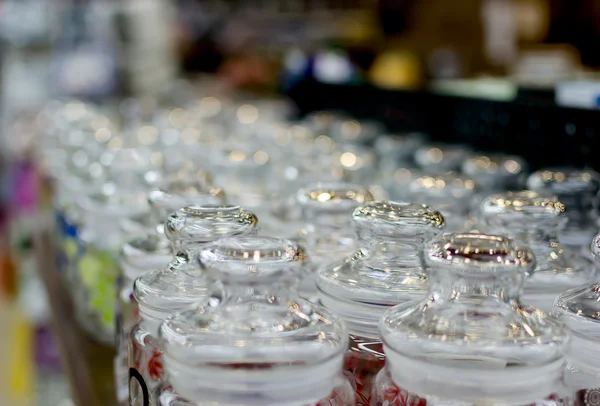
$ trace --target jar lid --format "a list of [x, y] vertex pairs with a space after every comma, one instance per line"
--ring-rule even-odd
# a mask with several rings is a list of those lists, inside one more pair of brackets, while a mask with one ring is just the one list
[[387, 311], [379, 325], [389, 368], [394, 382], [410, 392], [478, 403], [494, 398], [504, 399], [537, 398], [554, 394], [562, 372], [564, 351], [570, 339], [561, 324], [540, 311], [519, 306], [518, 294], [525, 275], [535, 264], [533, 253], [527, 248], [505, 237], [479, 234], [449, 234], [438, 238], [431, 244], [426, 257], [430, 274], [430, 288], [426, 298], [416, 303], [401, 304]]
[[305, 249], [299, 245], [287, 239], [261, 236], [248, 236], [224, 238], [204, 245], [198, 253], [198, 259], [201, 269], [215, 280], [219, 280], [225, 284], [270, 284], [291, 279], [297, 281], [302, 278], [309, 261]]
[[[527, 281], [527, 293], [542, 294], [552, 294], [549, 300], [553, 301], [557, 292], [593, 281], [597, 276], [597, 270], [592, 261], [576, 252], [565, 248], [553, 239], [558, 231], [562, 229], [567, 222], [565, 205], [556, 197], [531, 191], [522, 191], [497, 194], [484, 199], [481, 205], [481, 212], [484, 220], [488, 225], [500, 228], [507, 235], [525, 240], [536, 255], [537, 265], [533, 274]], [[551, 307], [545, 307], [548, 312]]]
[[411, 133], [387, 134], [377, 137], [374, 144], [374, 148], [379, 156], [393, 156], [401, 158], [411, 158], [419, 147], [423, 145], [425, 139], [425, 135], [421, 133], [413, 132]]
[[360, 145], [348, 144], [338, 145], [335, 152], [331, 156], [333, 160], [332, 165], [350, 173], [369, 170], [372, 170], [376, 161], [376, 157], [372, 149], [368, 147]]
[[555, 196], [540, 193], [532, 191], [519, 191], [517, 192], [509, 192], [492, 195], [483, 200], [481, 204], [481, 212], [485, 222], [489, 225], [503, 228], [512, 231], [517, 231], [534, 229], [538, 229], [550, 232], [556, 232], [562, 228], [567, 222], [565, 205]]
[[191, 178], [182, 178], [178, 176], [174, 176], [165, 180], [155, 189], [150, 192], [148, 198], [150, 206], [153, 210], [157, 211], [159, 215], [164, 214], [164, 217], [180, 208], [192, 205], [220, 205], [224, 204], [226, 199], [225, 192], [221, 188], [212, 186], [203, 179]]
[[469, 147], [461, 145], [441, 144], [429, 144], [421, 147], [415, 153], [415, 161], [422, 169], [432, 171], [440, 172], [459, 169], [470, 151]]
[[372, 194], [364, 187], [350, 183], [338, 182], [333, 182], [329, 183], [317, 183], [309, 185], [299, 190], [297, 194], [297, 200], [304, 210], [315, 211], [326, 213], [342, 213], [350, 215], [355, 208], [360, 205], [374, 200]]
[[324, 305], [340, 314], [347, 322], [352, 332], [366, 336], [377, 335], [377, 324], [380, 314], [389, 307], [408, 300], [418, 299], [426, 293], [427, 279], [421, 256], [424, 242], [441, 233], [444, 227], [444, 220], [441, 214], [428, 206], [394, 202], [373, 202], [356, 209], [353, 215], [354, 223], [366, 246], [359, 249], [354, 255], [338, 264], [322, 268], [317, 275], [317, 285], [321, 293], [321, 300]]
[[475, 153], [469, 155], [469, 156], [462, 165], [462, 172], [469, 176], [482, 175], [515, 176], [522, 174], [525, 169], [526, 165], [525, 161], [519, 156], [496, 154]]
[[134, 280], [146, 272], [162, 268], [168, 264], [173, 255], [170, 242], [163, 235], [155, 233], [149, 234], [132, 239], [124, 244], [121, 250], [121, 258], [120, 262], [125, 276], [130, 280]]
[[379, 122], [372, 120], [341, 119], [334, 122], [331, 131], [332, 138], [341, 143], [367, 143], [373, 140], [384, 131], [383, 125]]
[[206, 278], [204, 274], [199, 272], [193, 274], [190, 270], [198, 266], [191, 258], [200, 245], [225, 237], [237, 235], [246, 235], [255, 233], [257, 220], [254, 215], [237, 206], [190, 206], [179, 210], [171, 215], [166, 223], [165, 234], [171, 242], [182, 245], [187, 252], [179, 252], [166, 268], [145, 273], [134, 282], [134, 295], [140, 307], [140, 312], [145, 313], [154, 318], [165, 318], [169, 315], [193, 303], [213, 296], [219, 297], [219, 292], [215, 292], [214, 284]]
[[475, 182], [471, 179], [460, 175], [454, 172], [447, 172], [447, 173], [435, 175], [423, 175], [412, 180], [409, 185], [410, 195], [412, 200], [419, 203], [426, 203], [440, 210], [448, 216], [447, 220], [452, 221], [451, 214], [465, 215], [469, 210], [471, 202], [476, 194], [477, 190]]
[[588, 169], [566, 168], [548, 168], [537, 171], [530, 175], [527, 181], [528, 188], [540, 192], [547, 192], [559, 195], [566, 195], [576, 193], [585, 192], [594, 195], [600, 190], [600, 174], [594, 170]]
[[235, 235], [246, 235], [255, 233], [257, 228], [258, 220], [254, 214], [236, 205], [195, 205], [182, 208], [171, 214], [165, 222], [165, 234], [170, 241], [185, 244], [198, 244], [209, 242], [223, 237]]
[[263, 237], [246, 237], [220, 240], [200, 252], [200, 260], [207, 270], [217, 277], [225, 278], [224, 282], [239, 283], [244, 286], [257, 277], [265, 287], [264, 292], [244, 295], [231, 294], [217, 307], [199, 305], [176, 314], [163, 323], [160, 330], [161, 344], [164, 351], [163, 359], [175, 390], [183, 396], [193, 401], [209, 401], [233, 404], [268, 405], [297, 404], [311, 404], [328, 395], [332, 390], [335, 377], [339, 375], [349, 339], [343, 323], [332, 314], [318, 306], [298, 298], [291, 290], [270, 288], [266, 281], [273, 282], [288, 277], [288, 271], [302, 264], [306, 256], [300, 247], [288, 240]]

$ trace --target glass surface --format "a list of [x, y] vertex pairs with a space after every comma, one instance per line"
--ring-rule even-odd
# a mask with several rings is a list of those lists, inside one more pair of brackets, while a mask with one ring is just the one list
[[323, 268], [317, 275], [317, 284], [322, 304], [341, 316], [349, 327], [351, 343], [346, 354], [345, 367], [346, 373], [351, 376], [356, 388], [357, 404], [369, 406], [373, 379], [383, 365], [385, 357], [383, 353], [377, 329], [377, 324], [382, 313], [391, 306], [407, 301], [419, 299], [426, 293], [427, 279], [422, 256], [424, 244], [444, 230], [444, 219], [440, 213], [424, 205], [383, 201], [369, 203], [356, 209], [352, 216], [360, 247], [355, 254], [334, 265]]
[[[526, 275], [535, 265], [533, 252], [506, 237], [480, 234], [449, 234], [438, 238], [429, 247], [426, 258], [429, 275], [429, 291], [424, 300], [399, 305], [386, 312], [379, 325], [387, 360], [386, 368], [379, 375], [375, 392], [375, 404], [451, 404], [474, 405], [494, 404], [515, 405], [537, 404], [563, 397], [561, 382], [565, 350], [569, 343], [569, 337], [562, 325], [539, 310], [520, 305], [519, 297]], [[401, 388], [390, 399], [390, 390]]]
[[523, 186], [527, 165], [523, 159], [517, 156], [497, 154], [473, 153], [462, 163], [462, 173], [466, 176], [473, 180], [482, 194], [488, 194], [512, 190], [520, 190]]
[[[582, 286], [568, 290], [561, 294], [554, 303], [553, 315], [567, 326], [572, 334], [572, 343], [567, 352], [567, 365], [565, 371], [565, 383], [573, 395], [576, 406], [581, 406], [593, 403], [600, 392], [600, 360], [597, 349], [600, 342], [600, 283], [595, 283]], [[593, 239], [591, 249], [596, 261], [600, 261], [600, 234]]]
[[[197, 251], [203, 244], [227, 236], [252, 234], [256, 232], [257, 217], [238, 206], [188, 206], [171, 214], [165, 222], [165, 234], [171, 243], [173, 255], [170, 263], [164, 268], [147, 272], [134, 282], [134, 297], [138, 304], [141, 322], [132, 330], [129, 341], [128, 366], [139, 373], [138, 379], [148, 388], [148, 393], [153, 394], [155, 389], [160, 386], [164, 375], [151, 373], [153, 371], [162, 371], [162, 353], [155, 344], [160, 323], [170, 315], [194, 303], [211, 299], [218, 303], [222, 295], [220, 287], [210, 280], [201, 272], [190, 273], [198, 267], [194, 259]], [[132, 381], [130, 375], [130, 401], [134, 399], [143, 399], [144, 395], [139, 385]], [[151, 396], [149, 404], [155, 404], [156, 399]], [[141, 360], [139, 366], [135, 364], [136, 360]]]
[[349, 341], [344, 324], [335, 316], [321, 307], [299, 298], [292, 286], [298, 283], [307, 267], [307, 254], [302, 247], [288, 240], [268, 237], [237, 237], [221, 239], [205, 246], [199, 251], [198, 258], [202, 270], [212, 279], [222, 281], [226, 295], [218, 307], [210, 303], [198, 304], [171, 317], [161, 325], [160, 334], [170, 384], [179, 395], [201, 404], [228, 405], [240, 404], [261, 406], [327, 404], [320, 400], [329, 396], [339, 383], [343, 352]]
[[561, 245], [558, 241], [558, 234], [567, 221], [565, 205], [555, 197], [531, 191], [509, 192], [488, 197], [481, 203], [481, 211], [484, 222], [491, 228], [527, 244], [536, 256], [537, 265], [525, 283], [523, 302], [549, 312], [556, 297], [564, 290], [594, 281], [598, 278], [597, 269], [593, 262], [579, 253]]
[[446, 222], [446, 233], [469, 231], [472, 226], [473, 222], [469, 215], [471, 202], [475, 198], [477, 190], [475, 182], [472, 179], [461, 176], [454, 172], [447, 172], [443, 174], [433, 175], [424, 175], [416, 178], [409, 184], [410, 196], [410, 200], [414, 202], [429, 205], [442, 213]]
[[442, 173], [448, 171], [454, 171], [460, 169], [467, 156], [470, 151], [469, 147], [461, 145], [441, 144], [426, 144], [417, 150], [414, 157], [415, 161], [420, 168], [427, 174], [438, 173]]
[[[356, 237], [351, 225], [351, 216], [354, 209], [360, 205], [374, 200], [372, 194], [365, 188], [361, 186], [347, 183], [335, 182], [337, 183], [318, 183], [309, 185], [297, 191], [296, 200], [300, 208], [304, 225], [298, 232], [296, 238], [308, 249], [313, 265], [313, 273], [322, 267], [351, 255], [356, 248]], [[317, 295], [313, 277], [309, 276], [304, 282], [300, 290], [303, 297], [311, 298]]]
[[534, 173], [528, 178], [527, 187], [533, 191], [555, 195], [565, 204], [568, 209], [566, 213], [569, 220], [566, 226], [561, 232], [559, 237], [562, 244], [579, 249], [583, 248], [587, 250], [591, 240], [598, 230], [598, 194], [600, 190], [600, 175], [595, 171], [587, 169], [565, 168], [545, 168]]

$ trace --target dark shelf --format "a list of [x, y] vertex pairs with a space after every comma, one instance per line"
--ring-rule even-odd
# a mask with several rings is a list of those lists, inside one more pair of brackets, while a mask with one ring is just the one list
[[477, 150], [515, 154], [524, 157], [533, 169], [549, 166], [567, 166], [590, 167], [600, 171], [600, 161], [595, 158], [594, 151], [600, 151], [600, 140], [599, 136], [600, 111], [560, 107], [546, 97], [532, 97], [530, 92], [522, 93], [515, 101], [507, 102], [436, 94], [423, 91], [407, 91], [385, 90], [366, 85], [328, 85], [306, 80], [287, 92], [288, 96], [295, 101], [302, 115], [319, 110], [341, 110], [359, 118], [371, 118], [383, 121], [391, 132], [418, 131], [427, 133], [433, 141], [467, 144]]

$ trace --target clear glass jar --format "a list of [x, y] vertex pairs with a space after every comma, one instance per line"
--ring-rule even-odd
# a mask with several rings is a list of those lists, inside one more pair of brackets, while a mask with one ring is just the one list
[[372, 149], [366, 146], [349, 144], [337, 145], [336, 151], [331, 156], [331, 160], [332, 173], [337, 175], [344, 181], [359, 184], [363, 184], [368, 185], [374, 183], [376, 174], [376, 157]]
[[490, 194], [513, 190], [521, 190], [524, 185], [527, 168], [527, 164], [521, 157], [509, 155], [479, 153], [469, 154], [467, 159], [462, 164], [462, 173], [474, 181], [477, 185], [480, 193], [486, 196]]
[[541, 309], [546, 312], [550, 312], [554, 301], [558, 295], [567, 289], [595, 281], [598, 277], [597, 268], [591, 260], [576, 252], [562, 246], [558, 241], [558, 234], [567, 221], [565, 205], [554, 196], [546, 195], [531, 191], [509, 192], [493, 195], [483, 200], [481, 207], [483, 221], [498, 234], [507, 235], [526, 244], [535, 253], [537, 266], [534, 273], [526, 280], [522, 297], [524, 303]]
[[434, 175], [424, 175], [415, 179], [411, 182], [409, 187], [410, 193], [410, 201], [429, 205], [442, 213], [446, 222], [446, 233], [470, 231], [475, 221], [470, 216], [471, 201], [476, 197], [477, 190], [475, 182], [471, 179], [461, 176], [454, 172], [448, 172], [444, 174]]
[[156, 405], [157, 400], [153, 395], [156, 388], [160, 386], [163, 376], [162, 352], [158, 345], [157, 334], [161, 322], [172, 314], [208, 297], [220, 295], [220, 289], [200, 273], [192, 277], [189, 272], [198, 267], [194, 260], [197, 250], [204, 244], [226, 236], [254, 234], [257, 227], [257, 219], [255, 215], [237, 206], [190, 206], [178, 210], [169, 216], [165, 224], [165, 234], [172, 244], [173, 258], [167, 266], [159, 270], [152, 270], [137, 278], [134, 284], [134, 297], [138, 304], [140, 321], [131, 331], [128, 350], [129, 384], [129, 403], [134, 406], [148, 404]]
[[417, 149], [423, 145], [425, 137], [422, 133], [408, 133], [404, 134], [389, 134], [380, 136], [375, 140], [374, 149], [378, 158], [378, 175], [379, 183], [390, 195], [394, 199], [404, 199], [407, 195], [397, 194], [396, 185], [400, 183], [406, 178], [408, 174], [399, 170], [404, 169], [409, 171], [413, 165], [413, 158]]
[[359, 238], [360, 247], [354, 255], [333, 266], [322, 269], [317, 276], [317, 284], [321, 301], [323, 305], [343, 318], [348, 326], [350, 335], [350, 343], [345, 355], [345, 374], [351, 378], [356, 395], [357, 405], [369, 406], [373, 380], [386, 361], [377, 329], [377, 324], [384, 311], [390, 307], [408, 301], [419, 299], [426, 293], [427, 279], [422, 257], [424, 244], [443, 231], [444, 220], [441, 214], [425, 205], [391, 202], [372, 202], [356, 209], [352, 216], [355, 228]]
[[[161, 325], [160, 334], [164, 361], [172, 391], [200, 406], [216, 405], [273, 406], [300, 406], [317, 405], [354, 406], [351, 386], [341, 376], [343, 353], [348, 343], [347, 332], [342, 321], [321, 307], [299, 298], [294, 288], [305, 271], [307, 255], [303, 248], [288, 240], [269, 237], [238, 237], [223, 239], [207, 245], [200, 250], [198, 257], [203, 272], [224, 285], [225, 297], [218, 307], [206, 302], [172, 316]], [[157, 398], [165, 397], [163, 392]]]
[[104, 192], [81, 197], [78, 203], [79, 222], [77, 240], [70, 249], [78, 248], [69, 266], [66, 277], [71, 287], [77, 320], [88, 334], [94, 339], [105, 344], [113, 346], [115, 342], [115, 306], [117, 295], [117, 286], [120, 273], [118, 262], [119, 251], [126, 238], [119, 225], [126, 219], [147, 209], [147, 203], [137, 194], [125, 194], [108, 187]]
[[560, 242], [565, 245], [577, 249], [583, 249], [589, 253], [589, 243], [599, 229], [598, 194], [600, 190], [600, 174], [590, 169], [560, 168], [547, 168], [535, 172], [528, 178], [527, 187], [533, 191], [555, 195], [567, 206], [567, 213], [568, 223], [559, 236]]
[[[570, 391], [576, 406], [595, 405], [600, 394], [600, 368], [598, 350], [600, 343], [600, 283], [597, 282], [568, 290], [561, 294], [554, 303], [553, 315], [567, 326], [571, 332], [572, 342], [567, 351], [567, 364], [565, 370], [565, 383]], [[600, 261], [600, 233], [594, 239], [591, 245], [591, 249], [596, 261]]]
[[468, 146], [447, 144], [427, 144], [418, 149], [415, 153], [414, 159], [418, 166], [427, 174], [435, 174], [459, 170], [471, 150]]
[[[296, 238], [307, 248], [313, 263], [313, 273], [321, 266], [340, 261], [354, 252], [356, 248], [355, 235], [350, 222], [352, 213], [358, 206], [374, 200], [372, 194], [364, 187], [346, 183], [316, 183], [299, 190], [296, 197], [305, 224], [298, 232]], [[313, 277], [309, 275], [302, 283], [300, 290], [301, 296], [312, 300], [317, 293]]]
[[118, 400], [123, 402], [127, 401], [129, 389], [128, 380], [127, 353], [129, 337], [132, 329], [139, 321], [139, 312], [133, 293], [133, 286], [134, 280], [151, 270], [162, 269], [168, 265], [173, 256], [170, 243], [164, 235], [164, 225], [168, 215], [180, 208], [192, 205], [201, 205], [225, 204], [225, 196], [222, 189], [213, 187], [207, 184], [205, 178], [201, 173], [199, 178], [195, 176], [189, 177], [190, 173], [173, 176], [166, 180], [157, 189], [150, 191], [148, 199], [151, 210], [151, 219], [148, 223], [149, 227], [146, 233], [127, 242], [121, 250], [120, 265], [122, 272], [122, 277], [119, 284], [116, 310], [117, 346], [117, 353], [115, 363], [115, 372]]
[[429, 292], [421, 301], [398, 305], [387, 312], [378, 324], [387, 358], [386, 365], [376, 379], [372, 405], [534, 405], [565, 404], [565, 391], [561, 380], [566, 347], [569, 343], [569, 337], [562, 325], [539, 310], [521, 306], [518, 298], [526, 274], [532, 271], [535, 263], [532, 251], [504, 237], [480, 234], [447, 234], [434, 241], [429, 248], [426, 257], [429, 276]]

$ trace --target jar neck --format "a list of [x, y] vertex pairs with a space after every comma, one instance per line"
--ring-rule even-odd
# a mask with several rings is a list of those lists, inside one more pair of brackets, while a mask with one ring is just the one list
[[429, 280], [429, 296], [437, 303], [459, 303], [464, 306], [477, 308], [484, 302], [490, 302], [505, 303], [511, 305], [518, 303], [521, 290], [525, 277], [522, 272], [502, 272], [496, 273], [492, 272], [475, 274], [444, 268], [432, 268], [428, 270]]
[[397, 265], [419, 267], [423, 267], [423, 263], [424, 238], [412, 236], [394, 237], [385, 237], [368, 233], [363, 233], [359, 232], [359, 247], [369, 253], [365, 261], [372, 263], [383, 262], [387, 268]]

